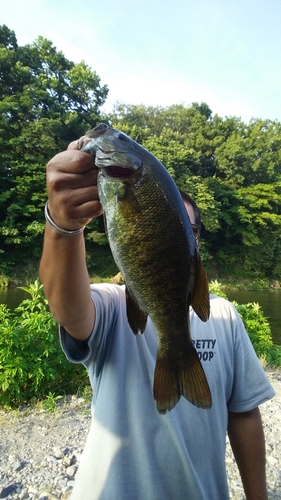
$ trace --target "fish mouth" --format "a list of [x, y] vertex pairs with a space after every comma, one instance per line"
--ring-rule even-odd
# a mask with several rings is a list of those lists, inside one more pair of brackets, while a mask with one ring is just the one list
[[135, 169], [118, 166], [107, 166], [109, 167], [105, 167], [101, 168], [102, 173], [106, 176], [112, 178], [119, 178], [125, 179], [130, 177], [135, 173]]

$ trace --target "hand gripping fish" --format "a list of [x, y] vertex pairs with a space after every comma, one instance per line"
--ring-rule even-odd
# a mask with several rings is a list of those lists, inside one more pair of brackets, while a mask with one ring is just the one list
[[127, 316], [130, 327], [135, 334], [144, 332], [148, 314], [152, 318], [158, 337], [158, 350], [154, 376], [154, 385], [153, 392], [158, 411], [163, 414], [174, 407], [182, 395], [192, 404], [201, 408], [211, 408], [211, 394], [203, 368], [191, 340], [189, 321], [189, 306], [191, 305], [202, 321], [208, 320], [210, 307], [207, 278], [199, 255], [188, 214], [176, 185], [163, 165], [149, 152], [125, 134], [111, 128], [101, 123], [80, 140], [80, 149], [95, 156], [95, 164], [99, 168], [98, 181], [98, 190], [105, 217], [107, 235], [114, 259], [125, 280]]

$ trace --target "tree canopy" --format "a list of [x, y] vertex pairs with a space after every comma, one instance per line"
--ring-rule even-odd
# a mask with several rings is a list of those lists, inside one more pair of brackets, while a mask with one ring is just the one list
[[[103, 117], [100, 109], [107, 97], [108, 87], [101, 85], [99, 76], [82, 61], [77, 64], [70, 61], [47, 39], [40, 37], [30, 45], [18, 46], [15, 33], [5, 26], [0, 26], [0, 149], [1, 153], [0, 176], [0, 249], [1, 257], [0, 272], [10, 269], [19, 259], [22, 263], [32, 259], [38, 259], [41, 253], [44, 224], [43, 207], [46, 200], [45, 181], [45, 165], [50, 158], [99, 122], [104, 121], [128, 134], [150, 151], [163, 163], [179, 187], [195, 198], [201, 210], [203, 225], [201, 253], [209, 274], [224, 273], [281, 280], [281, 124], [277, 121], [254, 119], [246, 124], [236, 117], [221, 117], [213, 113], [206, 103], [178, 104], [167, 107], [116, 103], [111, 113]], [[86, 233], [89, 264], [94, 248], [106, 242], [102, 220], [95, 220]]]
[[10, 263], [12, 254], [17, 260], [20, 254], [38, 257], [43, 229], [42, 209], [46, 200], [45, 187], [45, 166], [48, 159], [65, 148], [70, 141], [82, 135], [96, 124], [100, 115], [100, 107], [105, 101], [108, 91], [107, 85], [101, 86], [99, 76], [83, 62], [76, 64], [66, 59], [62, 52], [58, 51], [49, 40], [39, 37], [33, 44], [19, 47], [14, 33], [5, 26], [0, 26], [0, 149], [1, 156], [0, 173], [0, 251], [3, 257], [8, 254]]
[[281, 147], [281, 124], [276, 121], [256, 119], [245, 125], [238, 117], [221, 117], [214, 115], [206, 103], [192, 103], [189, 107], [182, 105], [176, 105], [165, 108], [117, 103], [109, 117], [110, 122], [114, 127], [122, 130], [139, 142], [161, 160], [180, 188], [187, 191], [198, 202], [204, 224], [203, 233], [203, 248], [201, 252], [209, 270], [231, 273], [237, 273], [241, 276], [264, 277], [281, 280], [281, 256], [280, 251], [281, 219]]

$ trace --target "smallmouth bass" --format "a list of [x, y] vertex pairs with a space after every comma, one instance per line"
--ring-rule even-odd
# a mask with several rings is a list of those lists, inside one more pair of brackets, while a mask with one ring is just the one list
[[207, 321], [210, 309], [207, 278], [201, 261], [186, 208], [176, 185], [163, 165], [149, 152], [126, 135], [101, 123], [79, 140], [79, 148], [93, 155], [99, 171], [98, 178], [98, 190], [104, 213], [107, 235], [114, 259], [125, 280], [127, 317], [130, 327], [135, 334], [144, 332], [148, 315], [152, 318], [158, 338], [158, 350], [154, 375], [153, 395], [159, 412], [164, 414], [175, 406], [182, 395], [191, 403], [200, 408], [210, 408], [212, 403], [210, 389], [202, 366], [196, 351], [192, 344], [189, 323], [189, 306], [191, 305], [202, 321]]

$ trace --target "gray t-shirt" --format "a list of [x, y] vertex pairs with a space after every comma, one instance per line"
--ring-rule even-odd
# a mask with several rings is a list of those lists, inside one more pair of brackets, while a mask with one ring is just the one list
[[210, 319], [204, 324], [191, 309], [190, 314], [190, 327], [192, 339], [201, 359], [212, 393], [212, 408], [208, 410], [196, 408], [182, 397], [177, 405], [163, 416], [158, 413], [153, 396], [153, 383], [157, 346], [157, 337], [150, 317], [144, 334], [135, 336], [127, 323], [124, 288], [117, 285], [103, 284], [92, 286], [92, 297], [96, 306], [96, 320], [94, 329], [88, 342], [77, 342], [61, 328], [61, 343], [68, 359], [73, 362], [83, 362], [87, 368], [94, 394], [92, 408], [92, 424], [77, 474], [71, 500], [225, 500], [229, 498], [225, 466], [225, 453], [228, 412], [244, 412], [253, 409], [274, 396], [274, 392], [257, 358], [239, 315], [229, 302], [215, 295], [210, 296], [211, 310]]

